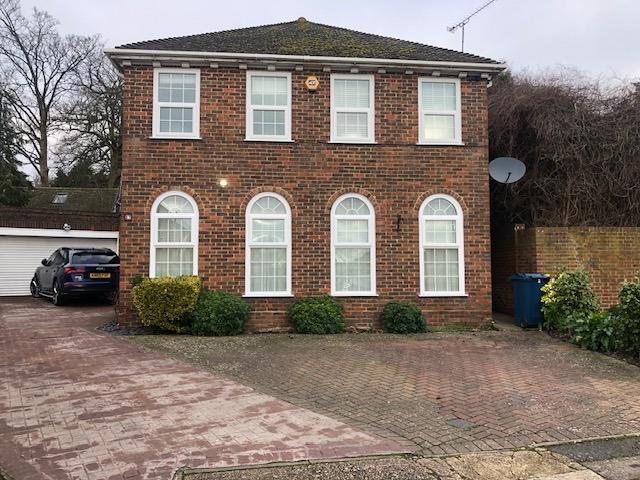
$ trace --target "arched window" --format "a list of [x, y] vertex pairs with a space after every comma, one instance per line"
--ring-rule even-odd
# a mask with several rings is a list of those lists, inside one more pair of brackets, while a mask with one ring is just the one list
[[420, 293], [424, 296], [457, 296], [464, 295], [464, 283], [463, 220], [462, 209], [455, 199], [447, 195], [438, 194], [428, 197], [423, 203], [420, 209], [419, 218], [420, 252]]
[[160, 195], [153, 204], [151, 214], [151, 236], [150, 277], [197, 275], [198, 257], [198, 210], [195, 201], [187, 194], [177, 191], [172, 191]]
[[356, 194], [346, 194], [337, 199], [331, 209], [331, 289], [333, 295], [342, 296], [351, 296], [376, 295], [375, 266], [375, 215], [373, 207], [366, 197]]
[[291, 296], [291, 210], [286, 200], [280, 195], [273, 193], [262, 193], [257, 195], [249, 202], [246, 212], [246, 272], [245, 287], [247, 296]]

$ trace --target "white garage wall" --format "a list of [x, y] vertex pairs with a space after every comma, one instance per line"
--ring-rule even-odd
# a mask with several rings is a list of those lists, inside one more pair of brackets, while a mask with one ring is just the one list
[[[66, 232], [59, 230], [19, 229], [0, 229], [0, 296], [30, 295], [29, 285], [35, 271], [43, 258], [48, 258], [58, 247], [83, 247], [110, 248], [117, 252], [117, 232]], [[96, 238], [89, 238], [80, 235], [90, 235]]]

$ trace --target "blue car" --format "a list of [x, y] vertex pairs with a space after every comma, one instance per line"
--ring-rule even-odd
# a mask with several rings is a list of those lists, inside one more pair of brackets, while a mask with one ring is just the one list
[[33, 297], [44, 297], [51, 298], [54, 305], [62, 305], [67, 299], [93, 295], [101, 295], [113, 301], [118, 290], [119, 274], [119, 258], [117, 254], [108, 248], [70, 248], [65, 247], [57, 249], [48, 259], [42, 259], [42, 265], [37, 268], [30, 286], [30, 290]]

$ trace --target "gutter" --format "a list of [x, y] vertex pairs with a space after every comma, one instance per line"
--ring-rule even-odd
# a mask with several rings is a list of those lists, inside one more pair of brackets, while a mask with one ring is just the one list
[[103, 51], [120, 69], [122, 65], [117, 61], [128, 61], [203, 62], [207, 61], [213, 63], [217, 61], [228, 62], [251, 61], [263, 63], [279, 63], [283, 62], [298, 63], [332, 64], [339, 66], [353, 66], [360, 65], [370, 67], [385, 67], [435, 69], [478, 72], [482, 73], [498, 73], [506, 69], [507, 65], [503, 63], [489, 63], [409, 60], [377, 58], [339, 57], [300, 55], [258, 54], [250, 53], [208, 52], [151, 50], [110, 48]]

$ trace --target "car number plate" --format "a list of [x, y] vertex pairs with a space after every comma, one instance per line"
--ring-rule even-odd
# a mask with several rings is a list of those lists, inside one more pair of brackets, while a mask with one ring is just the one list
[[108, 273], [90, 273], [90, 278], [110, 278], [112, 274]]

